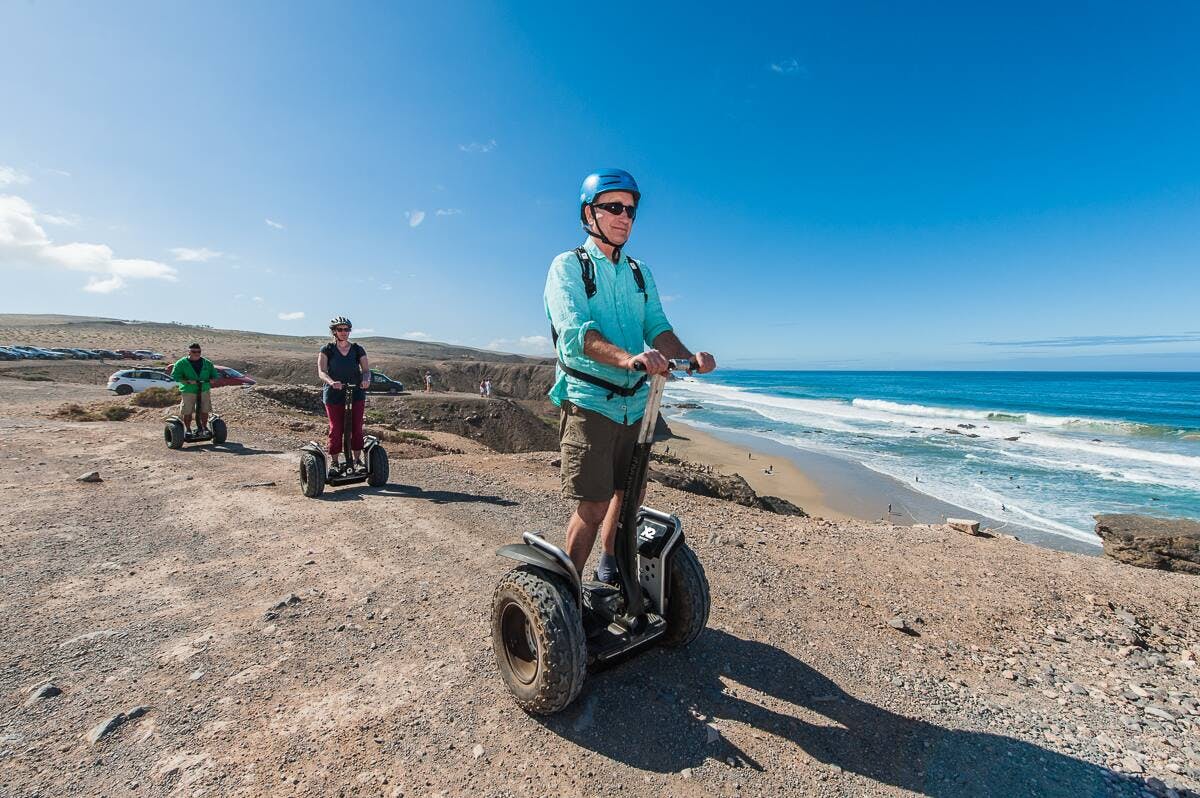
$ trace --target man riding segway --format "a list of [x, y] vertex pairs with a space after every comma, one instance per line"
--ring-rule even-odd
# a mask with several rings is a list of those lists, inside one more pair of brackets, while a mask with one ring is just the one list
[[[691, 353], [676, 336], [665, 315], [653, 275], [644, 263], [631, 259], [621, 251], [630, 236], [641, 194], [633, 177], [621, 169], [606, 169], [589, 175], [581, 185], [580, 218], [588, 238], [582, 246], [558, 256], [551, 265], [543, 298], [555, 338], [558, 357], [557, 378], [549, 396], [560, 409], [561, 472], [563, 496], [579, 502], [567, 526], [567, 552], [581, 575], [599, 529], [603, 546], [596, 574], [598, 581], [616, 582], [615, 538], [623, 475], [628, 466], [648, 394], [647, 378], [667, 372], [667, 358], [694, 361], [700, 374], [716, 369], [715, 359], [708, 352]], [[642, 376], [632, 370], [640, 364]]]
[[[541, 714], [559, 711], [579, 694], [587, 667], [609, 664], [651, 643], [685, 646], [703, 630], [709, 611], [708, 585], [701, 565], [685, 542], [679, 518], [641, 505], [662, 392], [670, 369], [709, 372], [717, 366], [711, 353], [691, 353], [676, 336], [665, 316], [654, 278], [645, 265], [620, 252], [629, 237], [641, 195], [633, 177], [623, 170], [606, 169], [585, 178], [580, 195], [580, 219], [589, 237], [582, 246], [556, 257], [551, 266], [543, 294], [558, 357], [557, 379], [549, 395], [559, 407], [562, 495], [578, 502], [567, 527], [565, 552], [534, 531], [523, 534], [522, 543], [505, 546], [497, 553], [521, 563], [502, 578], [493, 595], [492, 640], [501, 677], [523, 709]], [[599, 530], [603, 544], [594, 582], [581, 576]]]
[[181, 395], [181, 415], [187, 435], [193, 435], [191, 423], [193, 414], [196, 414], [197, 426], [194, 434], [201, 435], [207, 431], [209, 416], [212, 412], [211, 389], [211, 381], [219, 376], [212, 362], [202, 356], [201, 346], [197, 343], [191, 343], [188, 349], [188, 355], [175, 362], [171, 370], [171, 375], [178, 384]]
[[[170, 369], [171, 376], [177, 383], [181, 393], [180, 416], [170, 415], [164, 419], [164, 440], [168, 448], [180, 449], [187, 443], [202, 443], [210, 441], [217, 446], [227, 441], [227, 427], [225, 421], [218, 415], [212, 412], [211, 381], [219, 376], [212, 362], [202, 357], [200, 344], [192, 343], [189, 347], [189, 354], [172, 365]], [[193, 413], [197, 419], [196, 428], [192, 429], [191, 424]]]

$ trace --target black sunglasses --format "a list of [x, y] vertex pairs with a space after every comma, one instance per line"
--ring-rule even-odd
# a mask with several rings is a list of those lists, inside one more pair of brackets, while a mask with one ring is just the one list
[[627, 214], [631, 221], [636, 218], [637, 205], [625, 205], [619, 202], [605, 202], [603, 203], [593, 203], [592, 207], [602, 210], [617, 216], [621, 215], [623, 212]]
[[341, 326], [332, 328], [337, 332], [347, 332], [351, 331], [351, 327]]

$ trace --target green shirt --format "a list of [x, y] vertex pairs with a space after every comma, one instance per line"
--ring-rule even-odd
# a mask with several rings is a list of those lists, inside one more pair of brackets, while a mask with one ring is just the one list
[[[172, 367], [171, 376], [178, 384], [181, 393], [198, 393], [211, 390], [211, 380], [217, 378], [218, 374], [212, 362], [205, 358], [201, 358], [198, 367], [194, 368], [189, 358], [185, 356], [178, 360]], [[194, 380], [200, 384], [186, 384], [183, 380]]]
[[[661, 334], [672, 329], [665, 315], [655, 281], [649, 268], [639, 259], [638, 264], [645, 280], [646, 295], [640, 292], [626, 256], [622, 253], [619, 264], [614, 265], [589, 237], [584, 246], [595, 267], [596, 294], [589, 299], [582, 279], [581, 265], [575, 251], [561, 253], [551, 264], [544, 292], [545, 310], [558, 337], [556, 349], [559, 360], [574, 369], [593, 375], [614, 384], [630, 388], [643, 374], [596, 362], [583, 354], [585, 335], [594, 328], [608, 341], [633, 354], [639, 354]], [[649, 388], [645, 384], [632, 396], [608, 395], [607, 390], [570, 376], [557, 367], [556, 381], [548, 395], [557, 406], [565, 399], [582, 408], [600, 413], [619, 423], [628, 425], [638, 422], [644, 413]]]

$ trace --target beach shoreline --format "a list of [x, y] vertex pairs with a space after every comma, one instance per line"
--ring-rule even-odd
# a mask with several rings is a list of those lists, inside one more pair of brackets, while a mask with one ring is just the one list
[[1102, 554], [1098, 538], [1096, 545], [986, 516], [926, 495], [893, 478], [846, 459], [781, 444], [759, 435], [686, 422], [683, 416], [665, 416], [674, 437], [663, 444], [673, 456], [710, 466], [724, 474], [738, 473], [758, 494], [778, 496], [801, 506], [811, 516], [833, 520], [881, 521], [898, 525], [944, 523], [947, 517], [979, 519], [983, 528], [1015, 536], [1041, 547], [1096, 556]]

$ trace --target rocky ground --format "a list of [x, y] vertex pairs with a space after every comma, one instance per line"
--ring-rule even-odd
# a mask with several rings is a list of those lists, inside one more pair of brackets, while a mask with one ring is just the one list
[[[497, 454], [469, 439], [437, 433], [392, 441], [392, 482], [381, 490], [352, 486], [309, 501], [298, 493], [296, 446], [323, 428], [316, 417], [224, 398], [233, 446], [164, 448], [157, 410], [140, 411], [123, 422], [66, 423], [52, 416], [63, 401], [110, 403], [101, 388], [0, 378], [0, 747], [0, 794], [7, 796], [375, 795], [396, 796], [906, 795], [959, 796], [1184, 795], [1200, 787], [1200, 593], [1194, 576], [1137, 569], [1108, 560], [1043, 550], [1004, 538], [972, 537], [940, 527], [908, 527], [783, 516], [651, 484], [648, 504], [678, 513], [712, 583], [713, 609], [708, 629], [685, 651], [653, 650], [590, 679], [576, 704], [551, 719], [527, 716], [511, 702], [495, 670], [488, 625], [492, 588], [510, 565], [493, 552], [532, 528], [559, 540], [569, 508], [559, 497], [552, 453]], [[75, 481], [94, 470], [102, 482]]]

